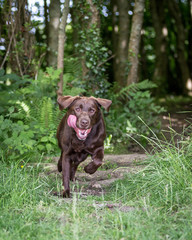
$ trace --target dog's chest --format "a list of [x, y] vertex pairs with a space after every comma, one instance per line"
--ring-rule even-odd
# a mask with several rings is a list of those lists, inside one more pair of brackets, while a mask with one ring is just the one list
[[81, 152], [86, 149], [86, 146], [84, 141], [80, 141], [75, 139], [74, 141], [73, 139], [71, 145], [74, 151], [77, 152]]

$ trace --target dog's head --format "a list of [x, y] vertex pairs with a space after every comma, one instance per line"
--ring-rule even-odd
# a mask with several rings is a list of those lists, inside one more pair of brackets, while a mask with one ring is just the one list
[[[78, 131], [80, 131], [80, 135], [83, 133], [87, 138], [86, 130], [91, 129], [95, 123], [99, 120], [100, 114], [100, 106], [104, 107], [104, 109], [108, 111], [112, 102], [111, 100], [99, 98], [91, 97], [83, 97], [75, 96], [77, 97], [67, 96], [62, 96], [57, 99], [60, 109], [61, 110], [68, 108], [68, 117], [69, 115], [68, 121], [68, 125], [73, 127], [75, 130], [75, 125], [78, 130], [77, 133], [78, 136]], [[77, 137], [80, 138], [80, 136]]]

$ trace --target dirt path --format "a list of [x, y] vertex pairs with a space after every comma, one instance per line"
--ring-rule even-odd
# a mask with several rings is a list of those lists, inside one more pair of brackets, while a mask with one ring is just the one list
[[[86, 165], [92, 160], [89, 156], [79, 167], [76, 174], [76, 181], [71, 188], [75, 189], [81, 189], [80, 194], [84, 196], [89, 195], [99, 195], [105, 193], [105, 188], [117, 180], [123, 178], [125, 174], [138, 171], [142, 169], [144, 165], [141, 165], [147, 157], [146, 154], [141, 154], [133, 153], [135, 154], [117, 155], [105, 155], [104, 159], [103, 164], [97, 171], [97, 172], [91, 175], [85, 173], [83, 169], [85, 165]], [[52, 163], [43, 164], [44, 168], [48, 174], [55, 174], [62, 175], [57, 170], [57, 165], [58, 157], [53, 157]]]
[[191, 125], [192, 119], [192, 115], [190, 112], [190, 111], [187, 113], [183, 113], [178, 111], [177, 113], [169, 113], [171, 114], [166, 113], [161, 116], [160, 117], [162, 125], [162, 131], [165, 136], [168, 140], [172, 138], [173, 135], [175, 141], [178, 139], [180, 139], [180, 135], [184, 133], [185, 131], [185, 134], [189, 133], [188, 127]]

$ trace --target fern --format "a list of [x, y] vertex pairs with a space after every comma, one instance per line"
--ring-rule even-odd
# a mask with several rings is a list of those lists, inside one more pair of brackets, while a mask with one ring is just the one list
[[115, 98], [127, 99], [127, 98], [129, 99], [130, 98], [132, 94], [130, 93], [134, 93], [138, 91], [143, 90], [151, 89], [157, 87], [157, 85], [153, 83], [148, 80], [145, 80], [139, 83], [133, 83], [130, 85], [121, 89], [115, 96]]
[[63, 95], [69, 95], [74, 96], [82, 94], [84, 91], [85, 93], [85, 89], [81, 88], [82, 87], [77, 87], [78, 85], [78, 80], [73, 78], [73, 76], [71, 74], [67, 73], [68, 74], [64, 74], [64, 78], [63, 91]]
[[41, 104], [40, 109], [40, 123], [44, 128], [49, 129], [51, 124], [53, 124], [53, 110], [52, 106], [53, 106], [52, 102], [50, 98], [44, 98]]
[[81, 62], [79, 58], [65, 58], [64, 61], [64, 70], [65, 74], [70, 74], [74, 77], [73, 78], [77, 79], [81, 79], [82, 73], [82, 69]]

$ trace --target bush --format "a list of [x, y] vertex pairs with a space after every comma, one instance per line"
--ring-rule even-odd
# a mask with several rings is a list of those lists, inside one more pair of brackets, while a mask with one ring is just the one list
[[[159, 113], [163, 112], [165, 109], [159, 106], [155, 103], [155, 99], [151, 95], [148, 89], [156, 87], [155, 85], [146, 80], [142, 82], [137, 84], [133, 84], [128, 87], [124, 88], [118, 93], [114, 95], [111, 94], [113, 103], [111, 107], [110, 114], [106, 118], [107, 128], [107, 132], [113, 136], [113, 142], [119, 142], [127, 144], [130, 140], [130, 136], [134, 136], [134, 138], [138, 139], [138, 135], [150, 136], [151, 134], [150, 128], [156, 132], [160, 131], [161, 123], [158, 117]], [[147, 123], [147, 127], [143, 122], [143, 121]]]
[[29, 124], [25, 124], [22, 120], [14, 121], [10, 119], [7, 119], [0, 115], [0, 131], [1, 151], [5, 158], [14, 159], [20, 159], [21, 157], [24, 159], [33, 158], [34, 161], [39, 155], [44, 153], [49, 154], [56, 151], [57, 146], [56, 137], [55, 139], [56, 131], [56, 127], [52, 126], [48, 129], [42, 127], [39, 122]]

